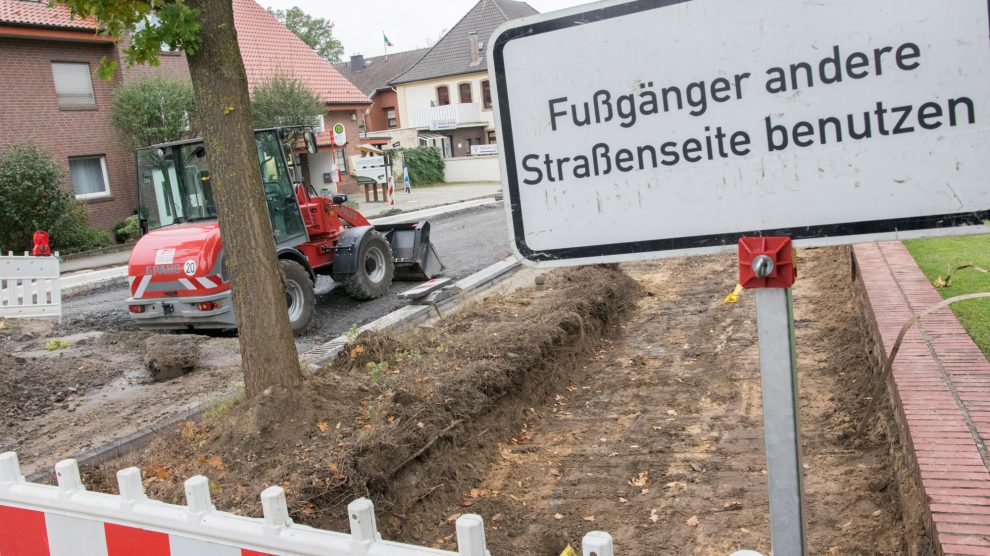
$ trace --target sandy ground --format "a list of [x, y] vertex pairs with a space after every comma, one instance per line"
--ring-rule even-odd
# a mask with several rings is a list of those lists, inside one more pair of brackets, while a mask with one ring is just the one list
[[[492, 554], [555, 556], [590, 530], [605, 530], [615, 537], [617, 554], [677, 554], [726, 555], [743, 547], [769, 554], [770, 540], [754, 299], [750, 291], [736, 304], [720, 304], [736, 283], [735, 257], [728, 255], [654, 262], [623, 267], [648, 290], [629, 321], [586, 364], [572, 371], [571, 381], [546, 404], [525, 412], [523, 425], [481, 466], [469, 447], [458, 452], [473, 468], [463, 473], [477, 478], [467, 484], [445, 475], [434, 480], [463, 485], [454, 503], [426, 499], [415, 516], [382, 520], [399, 539], [453, 548], [452, 517], [469, 510], [485, 517]], [[865, 336], [853, 297], [846, 249], [821, 249], [801, 252], [801, 274], [794, 292], [801, 389], [801, 409], [809, 541], [811, 554], [903, 555], [926, 543], [915, 508], [900, 507], [899, 485], [881, 418], [864, 439], [853, 437], [872, 375], [866, 355]]]
[[0, 451], [16, 450], [26, 474], [53, 466], [58, 460], [78, 454], [152, 425], [223, 394], [240, 383], [239, 354], [236, 338], [215, 338], [192, 336], [199, 345], [202, 356], [195, 371], [178, 379], [154, 383], [141, 360], [147, 340], [162, 335], [135, 331], [91, 332], [78, 336], [57, 336], [70, 343], [67, 348], [50, 351], [46, 349], [52, 331], [41, 323], [32, 323], [30, 329], [11, 331], [0, 344], [3, 379], [0, 389], [4, 403], [0, 413]]
[[[203, 356], [196, 371], [175, 380], [153, 384], [142, 362], [147, 340], [156, 335], [136, 330], [121, 303], [127, 296], [126, 286], [109, 286], [66, 299], [61, 325], [52, 321], [0, 320], [0, 451], [16, 450], [26, 473], [49, 468], [61, 459], [73, 456], [144, 429], [233, 390], [242, 383], [239, 373], [239, 349], [236, 338], [195, 336]], [[505, 242], [505, 221], [501, 203], [432, 217], [432, 239], [447, 269], [444, 275], [458, 280], [509, 255]], [[385, 297], [368, 302], [355, 301], [335, 290], [317, 297], [317, 310], [308, 332], [296, 341], [301, 353], [409, 303], [396, 297], [415, 282], [396, 282]], [[69, 342], [66, 348], [49, 351], [46, 344], [55, 338]], [[330, 288], [322, 278], [317, 288]]]
[[[563, 346], [537, 366], [519, 373], [513, 394], [498, 396], [498, 403], [424, 445], [422, 438], [393, 448], [416, 454], [384, 487], [366, 485], [378, 508], [378, 523], [385, 538], [455, 550], [453, 523], [464, 512], [484, 516], [490, 552], [495, 555], [558, 556], [569, 543], [576, 548], [588, 530], [604, 530], [614, 535], [617, 554], [640, 555], [680, 554], [724, 556], [744, 547], [770, 554], [770, 537], [754, 300], [748, 291], [737, 304], [721, 304], [736, 282], [735, 256], [724, 255], [643, 263], [622, 266], [646, 290], [620, 324], [580, 353]], [[924, 554], [928, 551], [917, 500], [902, 501], [908, 479], [889, 436], [890, 414], [879, 415], [863, 437], [855, 434], [873, 385], [864, 327], [856, 304], [846, 248], [802, 250], [799, 281], [794, 288], [809, 546], [811, 554], [858, 555]], [[146, 483], [157, 481], [155, 468], [171, 485], [157, 495], [176, 500], [181, 498], [181, 480], [194, 470], [218, 479], [218, 495], [240, 512], [257, 516], [255, 477], [235, 477], [237, 467], [258, 469], [258, 453], [239, 462], [238, 452], [224, 453], [223, 435], [207, 430], [209, 455], [166, 473], [154, 462], [171, 461], [167, 447], [149, 451]], [[323, 421], [315, 414], [296, 422], [312, 440], [291, 439], [299, 458], [336, 464], [335, 451], [310, 450], [340, 436], [342, 446], [393, 422], [375, 397], [376, 389], [366, 387], [347, 398], [360, 399], [364, 407]], [[284, 476], [296, 522], [340, 529], [345, 527], [344, 496], [314, 497], [301, 504], [297, 496], [334, 480], [297, 466]], [[443, 330], [482, 330], [498, 312], [501, 327], [541, 296], [518, 292], [509, 299], [495, 298], [471, 309], [479, 320], [456, 321]], [[472, 354], [466, 350], [448, 366], [471, 368]], [[484, 357], [491, 363], [513, 355], [491, 348]], [[252, 447], [260, 442], [229, 435], [231, 445]], [[282, 455], [284, 468], [296, 465], [298, 458]], [[382, 399], [398, 400], [386, 387]], [[105, 487], [113, 472], [102, 472]], [[506, 344], [493, 336], [492, 348]]]

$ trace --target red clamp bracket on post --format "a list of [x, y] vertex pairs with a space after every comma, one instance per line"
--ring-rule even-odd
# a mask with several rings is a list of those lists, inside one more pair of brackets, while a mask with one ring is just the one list
[[744, 237], [739, 239], [738, 245], [739, 267], [739, 282], [745, 289], [766, 288], [790, 288], [795, 281], [797, 273], [790, 237]]

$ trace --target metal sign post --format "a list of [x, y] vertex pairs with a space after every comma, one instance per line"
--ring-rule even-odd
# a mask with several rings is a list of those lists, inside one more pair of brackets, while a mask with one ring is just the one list
[[774, 556], [806, 554], [791, 286], [795, 277], [792, 246], [816, 246], [990, 231], [990, 191], [985, 182], [990, 169], [990, 53], [988, 0], [871, 0], [867, 2], [797, 2], [782, 0], [604, 0], [596, 3], [510, 21], [498, 28], [487, 42], [506, 214], [513, 251], [525, 264], [540, 267], [609, 263], [729, 251], [739, 242], [741, 284], [756, 291], [773, 548]]
[[799, 397], [791, 288], [796, 276], [791, 239], [786, 237], [743, 237], [738, 242], [740, 282], [744, 288], [756, 290], [757, 321], [768, 477], [772, 551], [775, 556], [803, 556], [806, 552], [805, 524], [800, 443]]

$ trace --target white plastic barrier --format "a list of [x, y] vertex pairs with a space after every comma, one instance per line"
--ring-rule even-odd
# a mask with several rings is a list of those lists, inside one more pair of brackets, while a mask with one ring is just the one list
[[59, 260], [57, 252], [54, 256], [32, 256], [25, 252], [23, 256], [16, 256], [9, 251], [7, 256], [0, 256], [0, 317], [13, 317], [20, 318], [62, 316], [62, 305], [59, 275]]
[[[85, 491], [75, 459], [64, 460], [55, 465], [58, 487], [25, 482], [15, 453], [0, 453], [0, 555], [96, 556], [258, 556], [282, 555], [305, 556], [491, 556], [486, 547], [483, 519], [478, 515], [468, 514], [458, 518], [455, 525], [458, 553], [385, 541], [378, 534], [372, 501], [361, 498], [349, 504], [351, 534], [331, 532], [294, 524], [289, 516], [282, 487], [272, 486], [260, 493], [264, 519], [247, 518], [217, 511], [211, 501], [209, 480], [201, 475], [185, 481], [186, 506], [178, 506], [148, 499], [144, 492], [140, 470], [134, 466], [117, 472], [120, 496]], [[612, 538], [605, 532], [590, 532], [583, 539], [583, 556], [614, 556]]]

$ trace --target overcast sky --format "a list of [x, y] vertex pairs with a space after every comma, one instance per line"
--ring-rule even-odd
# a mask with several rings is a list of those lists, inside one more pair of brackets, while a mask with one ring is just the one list
[[[359, 53], [369, 57], [384, 54], [383, 31], [395, 47], [389, 47], [390, 52], [410, 50], [431, 45], [448, 30], [475, 4], [478, 0], [383, 0], [367, 1], [317, 0], [257, 0], [263, 6], [281, 10], [297, 5], [310, 15], [327, 19], [334, 23], [334, 34], [345, 46], [345, 59], [352, 54]], [[590, 0], [527, 0], [532, 7], [542, 13], [586, 3]]]

